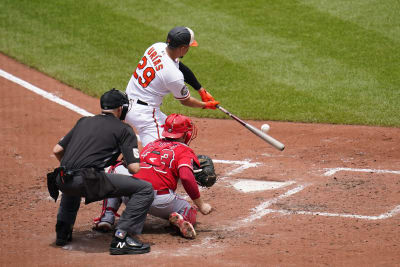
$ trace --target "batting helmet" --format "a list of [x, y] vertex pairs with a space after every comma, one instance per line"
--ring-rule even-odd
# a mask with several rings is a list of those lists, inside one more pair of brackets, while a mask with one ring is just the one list
[[198, 46], [197, 42], [194, 38], [194, 34], [192, 30], [191, 29], [187, 27], [180, 26], [174, 28], [169, 32], [167, 37], [167, 41], [166, 41], [169, 46], [173, 48], [176, 48], [182, 45], [194, 46]]
[[163, 126], [164, 129], [162, 135], [163, 136], [168, 138], [177, 139], [182, 137], [185, 136], [185, 141], [184, 139], [185, 144], [189, 145], [190, 141], [196, 138], [197, 134], [197, 129], [191, 120], [191, 119], [183, 115], [179, 114], [170, 114], [166, 119], [165, 123]]

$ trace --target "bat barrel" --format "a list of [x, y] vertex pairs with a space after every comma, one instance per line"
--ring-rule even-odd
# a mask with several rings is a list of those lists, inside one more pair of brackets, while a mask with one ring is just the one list
[[256, 135], [274, 147], [279, 150], [282, 151], [285, 149], [285, 145], [280, 142], [272, 137], [268, 135], [251, 125], [247, 123], [246, 123], [245, 127], [255, 134]]
[[245, 122], [236, 116], [230, 113], [229, 111], [222, 107], [218, 105], [216, 105], [217, 108], [238, 122], [244, 126], [253, 133], [274, 147], [279, 150], [282, 151], [285, 149], [285, 145], [280, 142], [272, 137], [266, 134], [260, 130], [249, 124]]

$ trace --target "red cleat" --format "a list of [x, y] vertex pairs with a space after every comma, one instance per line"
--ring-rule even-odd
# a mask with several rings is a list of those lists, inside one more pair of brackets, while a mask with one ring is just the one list
[[184, 219], [182, 215], [176, 212], [174, 212], [170, 214], [169, 219], [170, 223], [175, 226], [178, 227], [181, 233], [185, 238], [194, 239], [196, 238], [196, 233], [192, 224]]

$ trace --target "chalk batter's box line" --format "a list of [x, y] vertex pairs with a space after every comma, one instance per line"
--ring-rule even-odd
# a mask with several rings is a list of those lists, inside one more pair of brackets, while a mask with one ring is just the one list
[[[387, 219], [392, 217], [400, 213], [400, 205], [395, 206], [393, 209], [385, 213], [376, 216], [372, 216], [352, 214], [331, 213], [327, 212], [294, 211], [285, 209], [269, 209], [268, 207], [275, 203], [279, 200], [290, 196], [303, 190], [307, 186], [303, 185], [290, 190], [276, 198], [264, 202], [253, 209], [253, 213], [242, 222], [250, 222], [260, 218], [268, 214], [273, 212], [280, 213], [286, 215], [290, 215], [294, 214], [319, 216], [334, 217], [350, 218], [355, 219], [374, 220], [378, 220]], [[362, 172], [373, 173], [379, 173], [400, 174], [400, 171], [390, 170], [368, 169], [346, 168], [341, 167], [339, 168], [327, 168], [323, 176], [330, 176], [340, 171]]]
[[251, 160], [247, 159], [243, 161], [239, 161], [223, 160], [213, 159], [213, 162], [216, 163], [234, 165], [238, 165], [240, 166], [230, 171], [223, 175], [223, 177], [219, 178], [219, 180], [223, 180], [235, 174], [238, 174], [249, 168], [258, 167], [256, 166], [262, 165], [262, 163], [256, 162], [251, 162]]
[[337, 172], [342, 171], [363, 172], [374, 173], [383, 173], [396, 174], [400, 174], [400, 171], [390, 170], [371, 169], [365, 169], [349, 168], [340, 167], [336, 168], [326, 168], [323, 170], [327, 170], [324, 174], [324, 176], [329, 176], [333, 175]]

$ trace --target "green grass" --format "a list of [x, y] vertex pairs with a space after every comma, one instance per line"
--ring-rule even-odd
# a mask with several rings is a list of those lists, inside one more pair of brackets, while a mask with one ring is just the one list
[[[247, 1], [231, 0], [175, 1], [91, 0], [81, 1], [63, 0], [1, 0], [0, 5], [0, 51], [65, 83], [94, 96], [99, 96], [105, 91], [113, 87], [124, 90], [132, 72], [147, 47], [156, 41], [165, 41], [167, 32], [176, 25], [185, 25], [194, 29], [199, 46], [190, 50], [182, 61], [191, 67], [204, 87], [208, 89], [223, 106], [241, 118], [250, 119], [390, 126], [400, 127], [400, 3], [396, 0], [379, 1], [365, 0], [320, 0], [278, 1], [271, 0]], [[222, 112], [187, 108], [168, 95], [162, 108], [165, 113], [180, 112], [192, 116], [226, 118]], [[191, 95], [198, 96], [194, 90]]]

